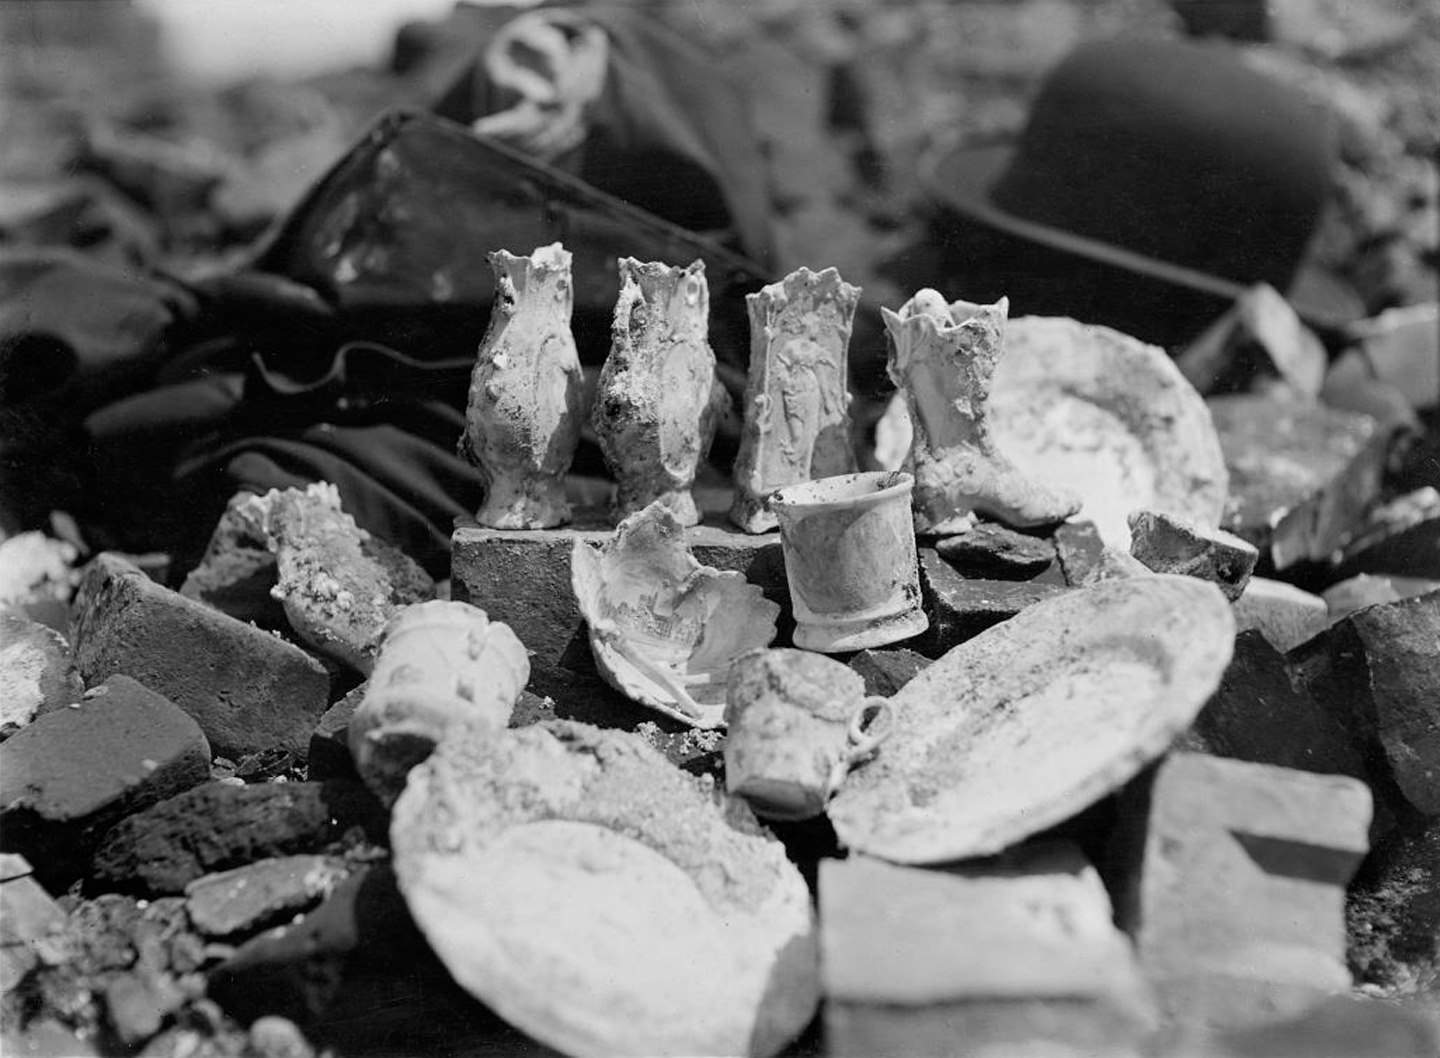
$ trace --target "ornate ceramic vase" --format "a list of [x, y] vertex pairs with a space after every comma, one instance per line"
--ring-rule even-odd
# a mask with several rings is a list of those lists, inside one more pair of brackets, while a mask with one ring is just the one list
[[776, 519], [766, 506], [766, 497], [779, 487], [814, 478], [853, 472], [856, 467], [850, 435], [847, 350], [860, 288], [844, 282], [833, 267], [817, 273], [805, 267], [747, 297], [751, 331], [751, 352], [740, 449], [735, 468], [736, 497], [729, 517], [745, 531], [759, 533], [776, 527]]
[[471, 379], [461, 453], [479, 467], [487, 492], [475, 518], [484, 526], [508, 529], [546, 528], [565, 523], [571, 517], [563, 486], [578, 440], [582, 417], [581, 369], [570, 325], [573, 303], [570, 254], [557, 243], [536, 249], [528, 258], [500, 250], [489, 255], [496, 279], [496, 298]]
[[610, 352], [601, 373], [592, 419], [605, 458], [618, 483], [615, 514], [618, 521], [658, 500], [668, 506], [682, 525], [695, 525], [700, 518], [690, 490], [699, 464], [707, 453], [728, 396], [716, 380], [715, 357], [707, 338], [709, 301], [703, 261], [697, 260], [683, 268], [625, 257], [619, 261], [621, 288], [615, 311]]

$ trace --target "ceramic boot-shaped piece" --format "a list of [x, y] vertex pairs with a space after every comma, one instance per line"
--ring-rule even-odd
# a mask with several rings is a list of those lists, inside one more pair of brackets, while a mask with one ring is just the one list
[[531, 256], [517, 256], [502, 250], [489, 254], [496, 279], [496, 298], [471, 379], [464, 432], [458, 449], [479, 468], [486, 485], [486, 496], [475, 516], [481, 525], [505, 529], [530, 529], [557, 526], [569, 520], [570, 512], [564, 493], [564, 479], [578, 442], [582, 416], [582, 382], [577, 350], [570, 327], [573, 302], [570, 253], [557, 243], [536, 249]]
[[736, 497], [729, 517], [746, 532], [759, 533], [776, 527], [776, 517], [765, 507], [765, 498], [777, 488], [806, 480], [854, 472], [857, 467], [850, 439], [847, 351], [860, 288], [844, 281], [833, 267], [818, 273], [802, 267], [782, 280], [746, 297], [751, 329], [751, 353], [740, 450], [735, 467]]
[[698, 466], [707, 453], [728, 397], [716, 380], [715, 357], [708, 340], [709, 299], [703, 260], [683, 268], [625, 257], [619, 261], [621, 288], [614, 315], [611, 350], [601, 373], [592, 419], [605, 458], [618, 483], [615, 514], [618, 521], [658, 500], [668, 506], [682, 525], [695, 525], [700, 517], [690, 491]]
[[993, 377], [1002, 352], [1008, 299], [984, 306], [958, 301], [947, 306], [940, 293], [927, 289], [919, 292], [897, 312], [881, 309], [890, 342], [888, 369], [891, 379], [906, 395], [914, 430], [911, 458], [915, 480], [913, 505], [917, 533], [949, 535], [969, 530], [976, 511], [1018, 528], [1056, 524], [1079, 510], [1081, 500], [1027, 478], [998, 448], [992, 436], [988, 404]]

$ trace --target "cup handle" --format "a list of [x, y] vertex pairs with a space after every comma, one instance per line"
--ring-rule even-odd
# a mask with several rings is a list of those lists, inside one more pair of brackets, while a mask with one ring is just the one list
[[852, 763], [871, 755], [895, 730], [895, 711], [889, 700], [881, 696], [871, 696], [866, 698], [852, 716], [847, 731], [848, 750], [847, 759]]

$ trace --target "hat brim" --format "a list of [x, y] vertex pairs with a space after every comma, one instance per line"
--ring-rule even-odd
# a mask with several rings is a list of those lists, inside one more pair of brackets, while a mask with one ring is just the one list
[[[919, 173], [921, 185], [932, 198], [953, 211], [1014, 236], [1072, 254], [1216, 297], [1228, 304], [1247, 289], [1247, 285], [1014, 215], [997, 207], [990, 198], [991, 189], [1006, 170], [1016, 149], [1013, 143], [931, 150], [922, 159]], [[1300, 268], [1285, 295], [1300, 317], [1311, 326], [1326, 330], [1339, 330], [1366, 314], [1357, 294], [1335, 276], [1306, 262]]]

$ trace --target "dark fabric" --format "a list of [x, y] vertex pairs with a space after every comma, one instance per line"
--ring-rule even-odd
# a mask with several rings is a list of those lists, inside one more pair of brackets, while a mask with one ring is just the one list
[[[594, 137], [558, 168], [542, 164], [434, 114], [396, 109], [383, 117], [234, 268], [186, 283], [154, 270], [99, 264], [71, 251], [26, 251], [0, 257], [0, 520], [12, 531], [60, 506], [78, 515], [97, 546], [171, 550], [182, 574], [197, 556], [230, 495], [320, 480], [333, 481], [358, 522], [444, 576], [453, 519], [480, 504], [479, 473], [456, 454], [470, 372], [495, 291], [487, 253], [504, 248], [520, 254], [557, 240], [574, 254], [576, 338], [584, 361], [597, 366], [607, 354], [620, 256], [685, 263], [703, 257], [711, 287], [713, 343], [741, 380], [749, 340], [743, 297], [767, 279], [762, 267], [740, 253], [768, 250], [762, 168], [737, 95], [689, 46], [647, 23], [642, 12], [610, 5], [583, 6], [611, 37], [611, 75], [595, 116]], [[460, 8], [466, 32], [440, 41], [439, 70], [427, 73], [436, 108], [464, 121], [501, 104], [476, 71], [487, 35], [512, 12]], [[576, 463], [594, 470], [599, 457], [583, 452]], [[671, 194], [675, 179], [691, 184], [684, 194]]]

